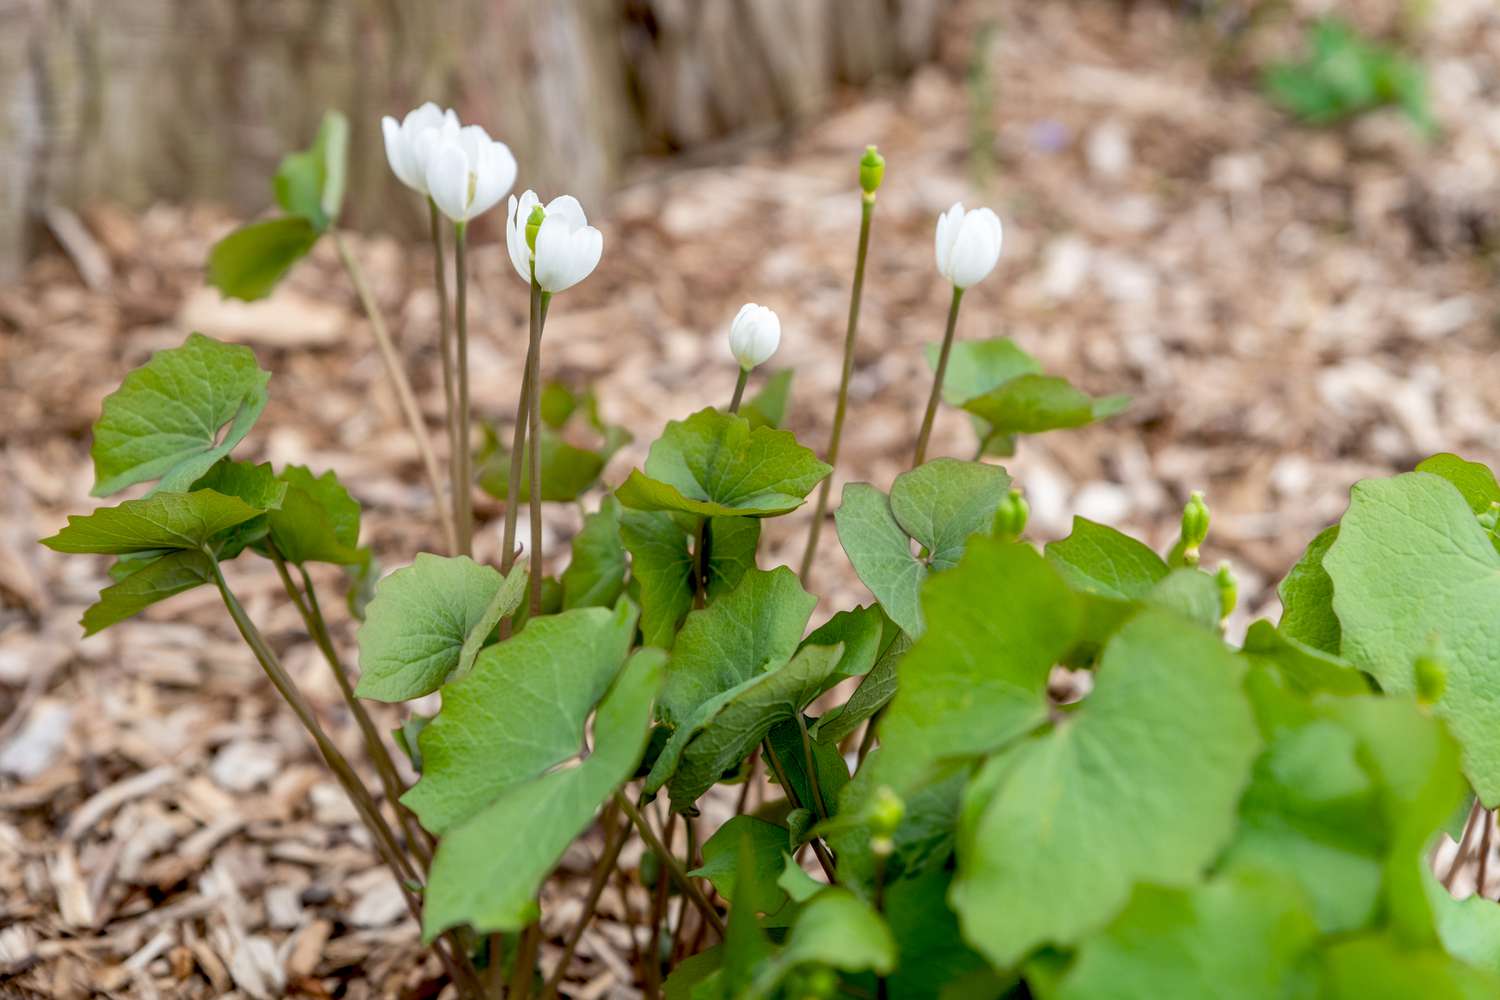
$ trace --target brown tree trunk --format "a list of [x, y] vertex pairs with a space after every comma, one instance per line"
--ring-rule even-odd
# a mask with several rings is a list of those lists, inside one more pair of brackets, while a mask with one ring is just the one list
[[817, 109], [837, 86], [903, 74], [933, 52], [940, 13], [949, 0], [157, 0], [0, 0], [0, 281], [20, 268], [45, 209], [104, 198], [138, 206], [155, 199], [217, 198], [251, 213], [269, 202], [268, 178], [280, 154], [308, 141], [325, 106], [344, 109], [353, 123], [350, 220], [388, 222], [389, 206], [404, 205], [398, 224], [416, 233], [421, 214], [410, 199], [394, 199], [379, 136], [379, 118], [430, 98], [451, 104], [511, 145], [523, 167], [519, 183], [549, 194], [562, 189], [595, 196], [607, 188], [632, 153], [682, 151], [757, 125], [789, 122]]

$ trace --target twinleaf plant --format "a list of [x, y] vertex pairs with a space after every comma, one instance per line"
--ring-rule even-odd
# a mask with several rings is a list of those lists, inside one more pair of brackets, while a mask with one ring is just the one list
[[[1491, 997], [1500, 994], [1500, 910], [1487, 898], [1500, 777], [1500, 486], [1489, 468], [1446, 454], [1403, 475], [1356, 484], [1345, 517], [1315, 538], [1280, 586], [1284, 614], [1229, 642], [1222, 626], [1237, 600], [1232, 572], [1200, 569], [1211, 517], [1201, 494], [1187, 498], [1178, 539], [1163, 553], [1105, 524], [1077, 518], [1068, 537], [1039, 546], [1028, 539], [1025, 496], [999, 463], [1028, 435], [1084, 425], [1121, 411], [1126, 400], [1080, 392], [1004, 337], [958, 336], [962, 291], [990, 275], [1002, 250], [999, 218], [956, 206], [937, 225], [937, 267], [952, 296], [911, 467], [887, 483], [849, 482], [831, 515], [842, 555], [816, 548], [846, 412], [862, 277], [884, 162], [872, 148], [858, 164], [862, 217], [833, 438], [818, 449], [784, 429], [789, 375], [773, 375], [746, 392], [782, 338], [776, 314], [751, 304], [732, 322], [727, 341], [740, 372], [732, 400], [668, 421], [640, 468], [601, 486], [606, 461], [626, 440], [592, 397], [543, 379], [541, 343], [551, 299], [589, 274], [603, 246], [574, 199], [511, 198], [506, 247], [532, 301], [528, 356], [512, 424], [471, 436], [465, 359], [465, 226], [508, 192], [515, 163], [481, 131], [432, 106], [386, 126], [387, 153], [401, 180], [430, 199], [438, 251], [452, 221], [455, 300], [439, 253], [440, 351], [453, 459], [434, 534], [444, 545], [381, 578], [360, 538], [360, 505], [331, 473], [238, 459], [275, 383], [250, 350], [195, 335], [126, 376], [94, 427], [95, 494], [132, 497], [75, 518], [44, 543], [58, 551], [111, 556], [110, 581], [82, 621], [94, 633], [194, 587], [214, 587], [238, 631], [348, 793], [443, 968], [436, 974], [460, 996], [550, 996], [565, 992], [601, 897], [633, 882], [635, 989], [675, 998]], [[261, 295], [338, 217], [344, 130], [334, 115], [311, 150], [288, 157], [275, 186], [285, 216], [233, 233], [214, 249], [209, 276], [230, 294]], [[226, 580], [224, 562], [267, 558], [337, 680], [364, 737], [374, 784], [338, 747]], [[314, 563], [342, 566], [357, 618], [357, 673], [324, 616]], [[763, 522], [797, 513], [819, 491], [800, 574], [758, 553]], [[817, 621], [812, 566], [845, 558], [874, 599]], [[559, 920], [543, 887], [573, 842], [600, 843], [586, 893]], [[476, 484], [506, 504], [499, 567], [469, 557]], [[926, 455], [942, 401], [971, 417], [973, 458]], [[544, 504], [582, 502], [588, 511], [566, 554], [540, 552]], [[437, 694], [387, 738], [365, 702], [404, 703]], [[515, 545], [520, 503], [530, 506], [531, 539]], [[1481, 891], [1460, 903], [1448, 889], [1477, 882]], [[1460, 844], [1433, 862], [1443, 830]]]

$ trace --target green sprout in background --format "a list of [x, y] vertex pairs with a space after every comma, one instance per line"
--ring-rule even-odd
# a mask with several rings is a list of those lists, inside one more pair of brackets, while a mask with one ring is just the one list
[[1304, 59], [1273, 63], [1263, 74], [1262, 87], [1268, 98], [1279, 107], [1310, 125], [1329, 125], [1345, 121], [1361, 113], [1387, 106], [1398, 106], [1427, 137], [1435, 136], [1439, 128], [1430, 111], [1425, 73], [1421, 65], [1392, 46], [1367, 39], [1338, 18], [1324, 18], [1307, 29], [1308, 54]]

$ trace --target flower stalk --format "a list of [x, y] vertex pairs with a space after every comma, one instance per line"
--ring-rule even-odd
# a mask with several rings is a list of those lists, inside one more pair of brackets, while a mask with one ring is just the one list
[[456, 279], [455, 311], [456, 319], [456, 393], [458, 410], [455, 430], [456, 446], [455, 516], [459, 554], [471, 556], [473, 535], [471, 425], [468, 359], [467, 288], [467, 224], [455, 224], [455, 257]]
[[439, 307], [439, 344], [445, 404], [446, 426], [449, 450], [450, 499], [456, 524], [460, 518], [458, 508], [461, 478], [459, 466], [460, 450], [460, 439], [457, 427], [458, 415], [452, 324], [440, 214], [435, 202], [429, 198], [430, 233], [434, 257], [434, 277]]
[[826, 513], [846, 417], [849, 386], [851, 381], [864, 278], [875, 199], [873, 191], [866, 191], [862, 197], [861, 222], [858, 241], [855, 269], [846, 328], [841, 378], [829, 444], [823, 460], [834, 469], [821, 483], [799, 573], [803, 588], [809, 587], [813, 560]]
[[924, 415], [916, 446], [913, 467], [918, 467], [925, 462], [927, 449], [938, 405], [955, 334], [960, 305], [964, 290], [955, 284], [953, 291], [944, 335], [931, 391]]
[[341, 233], [335, 230], [332, 234], [337, 252], [369, 322], [389, 380], [417, 447], [434, 499], [441, 529], [449, 551], [457, 551], [458, 541], [453, 517], [443, 501], [442, 479], [420, 410], [400, 358], [391, 339], [382, 315], [357, 260], [350, 251]]

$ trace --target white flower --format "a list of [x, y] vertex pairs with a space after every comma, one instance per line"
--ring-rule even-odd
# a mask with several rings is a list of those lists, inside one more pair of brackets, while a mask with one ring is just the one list
[[381, 122], [386, 154], [391, 168], [403, 184], [425, 196], [429, 194], [426, 176], [427, 157], [442, 134], [446, 133], [457, 136], [460, 126], [455, 111], [442, 109], [433, 102], [428, 102], [408, 113], [399, 124], [392, 116], [385, 116]]
[[506, 232], [507, 246], [515, 271], [529, 286], [533, 273], [541, 288], [548, 293], [560, 292], [582, 281], [595, 269], [602, 255], [602, 233], [588, 225], [585, 213], [577, 199], [566, 195], [554, 199], [543, 208], [543, 218], [533, 240], [528, 240], [527, 231], [530, 218], [541, 202], [534, 191], [528, 190], [519, 199], [513, 195], [509, 200]]
[[955, 203], [948, 211], [940, 216], [936, 228], [936, 256], [938, 271], [958, 289], [966, 289], [986, 277], [994, 268], [1001, 254], [1003, 232], [1001, 222], [994, 212], [985, 207], [966, 212], [962, 203]]
[[731, 324], [729, 335], [730, 350], [737, 362], [747, 371], [768, 360], [778, 348], [781, 334], [780, 318], [770, 308], [747, 302], [740, 310]]
[[[516, 161], [506, 144], [491, 139], [482, 127], [475, 125], [453, 128], [445, 121], [435, 136], [418, 138], [418, 154], [425, 157], [425, 178], [429, 194], [439, 209], [455, 223], [465, 223], [488, 210], [507, 195], [514, 183], [517, 171]], [[422, 149], [423, 142], [432, 142], [432, 149]]]

